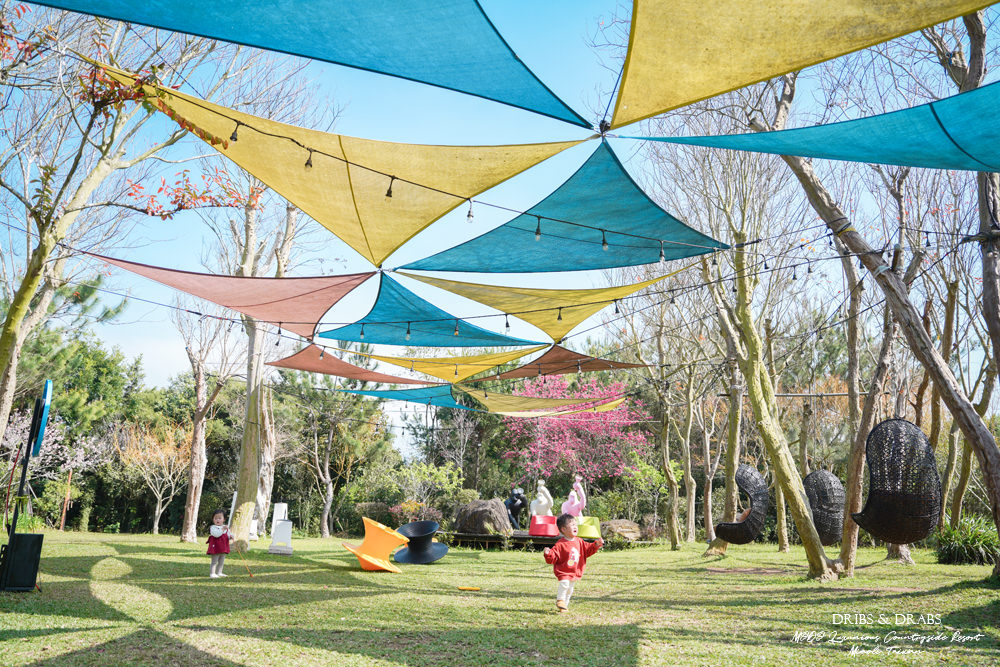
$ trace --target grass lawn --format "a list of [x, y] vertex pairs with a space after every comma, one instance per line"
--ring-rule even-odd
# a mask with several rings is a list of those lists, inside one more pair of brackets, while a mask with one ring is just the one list
[[[555, 579], [538, 552], [491, 552], [454, 549], [442, 560], [430, 566], [404, 566], [403, 575], [364, 572], [336, 540], [294, 540], [295, 556], [269, 556], [263, 541], [248, 556], [252, 579], [235, 552], [226, 562], [227, 579], [209, 580], [205, 545], [180, 544], [175, 536], [136, 536], [47, 532], [42, 556], [40, 593], [0, 593], [0, 665], [402, 665], [444, 667], [451, 665], [772, 665], [994, 665], [1000, 655], [1000, 585], [986, 583], [988, 566], [938, 566], [931, 551], [914, 550], [915, 567], [883, 562], [884, 550], [861, 550], [856, 578], [822, 585], [805, 579], [804, 553], [777, 554], [775, 545], [732, 547], [727, 558], [702, 559], [702, 545], [692, 544], [677, 553], [663, 547], [599, 553], [590, 560], [585, 578], [578, 584], [569, 613], [557, 614], [554, 605]], [[457, 586], [480, 586], [481, 592], [460, 592]], [[851, 647], [876, 652], [851, 655]]]

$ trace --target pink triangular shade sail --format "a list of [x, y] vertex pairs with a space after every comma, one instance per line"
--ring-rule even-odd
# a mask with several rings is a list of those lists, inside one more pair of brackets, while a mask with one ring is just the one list
[[312, 338], [317, 323], [328, 310], [343, 297], [375, 273], [369, 272], [336, 276], [275, 278], [259, 277], [242, 277], [190, 272], [164, 268], [93, 254], [95, 258], [181, 291], [207, 300], [263, 321], [269, 322], [307, 338]]
[[381, 373], [362, 368], [344, 361], [331, 354], [321, 354], [321, 348], [315, 345], [311, 345], [288, 357], [272, 362], [267, 362], [267, 365], [295, 370], [319, 373], [363, 381], [387, 384], [411, 384], [426, 385], [435, 383], [416, 379], [405, 378]]
[[644, 367], [644, 364], [620, 362], [594, 357], [577, 353], [557, 345], [553, 345], [549, 350], [535, 360], [506, 372], [477, 379], [480, 380], [508, 379], [521, 378], [530, 378], [542, 375], [556, 375], [582, 372]]

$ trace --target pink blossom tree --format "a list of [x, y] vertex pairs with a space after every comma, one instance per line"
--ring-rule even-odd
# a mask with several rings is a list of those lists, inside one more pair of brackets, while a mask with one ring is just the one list
[[[651, 444], [642, 426], [650, 417], [640, 401], [632, 399], [615, 410], [600, 413], [586, 412], [558, 417], [532, 419], [504, 417], [505, 426], [519, 445], [504, 456], [520, 464], [525, 471], [525, 478], [580, 474], [586, 481], [620, 477], [634, 468], [633, 452], [643, 456]], [[527, 381], [521, 395], [533, 397], [556, 398], [592, 397], [609, 398], [620, 396], [627, 390], [622, 382], [601, 384], [596, 377], [583, 378], [571, 391], [565, 375]]]

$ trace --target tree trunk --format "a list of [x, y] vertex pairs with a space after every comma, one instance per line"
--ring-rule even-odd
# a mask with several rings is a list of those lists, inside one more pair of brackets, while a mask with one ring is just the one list
[[324, 501], [321, 520], [321, 538], [330, 538], [330, 524], [331, 508], [333, 503], [334, 493], [332, 481], [327, 481], [325, 485], [324, 494]]
[[939, 515], [938, 530], [942, 529], [946, 524], [946, 511], [948, 508], [948, 499], [951, 493], [955, 470], [958, 459], [958, 453], [960, 434], [957, 424], [953, 422], [949, 431], [948, 438], [948, 455], [942, 481], [942, 507]]
[[154, 517], [154, 521], [152, 529], [152, 535], [158, 535], [159, 531], [159, 522], [162, 514], [165, 508], [162, 497], [157, 495], [156, 500], [156, 507]]
[[[951, 527], [956, 529], [961, 519], [961, 510], [971, 473], [971, 448], [967, 441], [963, 441], [963, 455], [960, 474], [952, 502]], [[990, 404], [997, 379], [997, 364], [995, 360], [988, 365], [981, 398], [974, 408], [980, 416], [984, 416]]]
[[670, 495], [670, 505], [667, 517], [667, 528], [672, 550], [680, 550], [680, 531], [678, 515], [679, 495], [679, 486], [670, 463], [669, 450], [669, 426], [664, 415], [661, 425], [660, 433], [662, 464]]
[[686, 401], [684, 431], [680, 438], [686, 502], [686, 532], [685, 541], [690, 542], [695, 541], [696, 519], [696, 483], [692, 473], [692, 467], [691, 446], [690, 442], [694, 415], [694, 384], [693, 380], [694, 366], [690, 366], [688, 372], [688, 380], [686, 390]]
[[781, 487], [775, 478], [774, 492], [775, 498], [776, 522], [776, 528], [778, 543], [778, 549], [779, 553], [787, 553], [789, 550], [789, 544], [785, 497]]
[[260, 442], [260, 464], [256, 502], [256, 511], [259, 518], [258, 535], [263, 537], [267, 531], [267, 521], [270, 508], [275, 472], [276, 442], [271, 404], [271, 393], [269, 389], [263, 382], [263, 373], [257, 377], [261, 388], [257, 395], [261, 404], [259, 410], [262, 420], [259, 434]]
[[810, 432], [812, 409], [810, 401], [808, 399], [803, 402], [802, 418], [800, 432], [799, 450], [800, 458], [800, 474], [804, 479], [810, 472], [808, 457], [808, 444]]
[[[712, 517], [713, 507], [712, 495], [713, 491], [713, 478], [718, 466], [718, 457], [715, 462], [714, 469], [711, 459], [711, 434], [708, 429], [703, 426], [703, 438], [704, 450], [703, 448], [705, 482], [703, 490], [703, 518], [705, 530], [706, 540], [709, 544], [715, 539], [713, 516]], [[712, 433], [715, 429], [713, 412], [713, 426]]]
[[874, 425], [876, 408], [888, 370], [893, 341], [896, 333], [896, 323], [892, 320], [887, 307], [884, 318], [883, 338], [876, 365], [865, 400], [848, 459], [847, 485], [845, 491], [845, 502], [843, 531], [839, 560], [844, 576], [853, 578], [857, 549], [859, 529], [851, 515], [862, 510], [863, 482], [867, 436]]
[[908, 545], [892, 544], [888, 544], [886, 560], [895, 560], [903, 564], [911, 565], [914, 564]]
[[195, 410], [192, 420], [191, 455], [189, 466], [188, 485], [182, 529], [180, 538], [182, 542], [197, 542], [197, 524], [207, 462], [206, 446], [205, 419], [206, 415], [203, 409], [207, 402], [207, 391], [203, 366], [199, 363], [194, 365]]
[[[735, 475], [741, 456], [742, 405], [744, 393], [744, 386], [738, 366], [734, 361], [729, 364], [730, 371], [727, 425], [727, 442], [725, 472], [725, 497], [723, 522], [731, 522], [735, 519], [738, 496], [738, 488], [735, 481]], [[729, 542], [714, 536], [703, 556], [724, 555]], [[730, 359], [735, 359], [736, 354], [733, 341], [727, 337]]]
[[[940, 342], [940, 354], [945, 364], [949, 363], [952, 351], [955, 318], [957, 308], [958, 280], [946, 282], [946, 294], [944, 320]], [[936, 384], [932, 387], [931, 402], [931, 420], [929, 438], [932, 447], [936, 452], [939, 446], [941, 431], [941, 407], [940, 394]]]
[[261, 403], [259, 399], [260, 388], [256, 380], [262, 371], [262, 355], [258, 348], [260, 335], [256, 320], [244, 316], [244, 322], [248, 337], [247, 384], [244, 430], [240, 448], [236, 508], [230, 524], [234, 539], [234, 545], [237, 550], [243, 552], [248, 549], [251, 524], [256, 510], [256, 500], [259, 482], [261, 440], [259, 431], [264, 417], [259, 414]]

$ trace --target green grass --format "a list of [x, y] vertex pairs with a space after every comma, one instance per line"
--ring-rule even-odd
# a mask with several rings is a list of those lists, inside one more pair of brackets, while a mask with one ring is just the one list
[[[961, 665], [994, 664], [1000, 648], [1000, 586], [986, 582], [990, 566], [936, 564], [932, 551], [914, 550], [915, 567], [883, 562], [884, 550], [861, 550], [856, 578], [823, 584], [806, 580], [802, 550], [780, 555], [772, 544], [730, 548], [727, 558], [702, 559], [702, 545], [691, 544], [677, 553], [661, 547], [596, 554], [577, 588], [569, 614], [554, 612], [555, 578], [538, 553], [455, 550], [431, 566], [406, 566], [402, 575], [363, 572], [337, 540], [294, 540], [294, 557], [269, 556], [262, 542], [249, 555], [252, 579], [235, 553], [226, 562], [227, 579], [209, 580], [205, 545], [180, 544], [175, 537], [138, 536], [47, 532], [42, 558], [41, 593], [0, 593], [0, 665], [402, 665], [440, 667], [455, 665], [712, 665]], [[918, 653], [886, 654], [884, 637], [893, 630], [897, 635], [946, 636], [920, 645], [913, 638], [888, 644]], [[876, 624], [835, 623], [834, 614], [871, 615]], [[829, 642], [833, 634], [879, 636], [879, 640]], [[851, 643], [883, 653], [851, 656]], [[955, 632], [982, 637], [963, 643], [950, 640]], [[918, 625], [920, 613], [940, 621], [940, 625]], [[913, 614], [913, 622], [895, 625], [896, 614]], [[795, 632], [812, 632], [814, 641], [795, 641]], [[482, 592], [459, 592], [462, 586], [481, 586]]]

